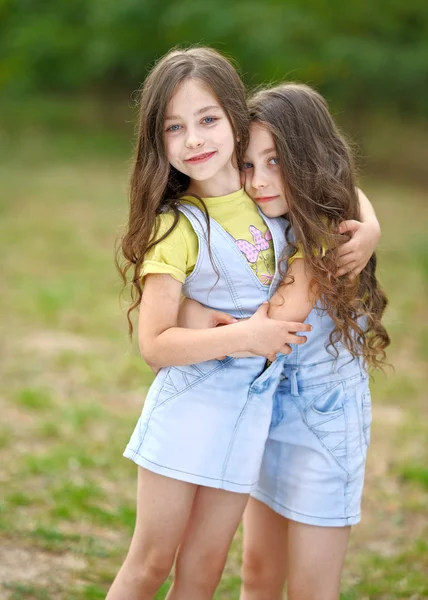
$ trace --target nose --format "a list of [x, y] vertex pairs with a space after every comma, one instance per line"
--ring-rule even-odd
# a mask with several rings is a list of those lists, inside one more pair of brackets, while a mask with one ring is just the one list
[[201, 135], [195, 130], [191, 130], [189, 129], [187, 133], [185, 144], [187, 148], [198, 148], [202, 146], [204, 142], [204, 141]]
[[262, 171], [259, 169], [255, 169], [255, 167], [253, 171], [252, 184], [253, 188], [258, 189], [262, 189], [266, 187], [267, 187], [268, 183], [266, 178]]

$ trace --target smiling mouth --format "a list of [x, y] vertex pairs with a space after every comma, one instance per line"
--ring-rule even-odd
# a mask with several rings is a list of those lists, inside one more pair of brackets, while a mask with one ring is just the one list
[[265, 203], [273, 200], [279, 198], [279, 195], [274, 195], [276, 196], [267, 196], [258, 198], [254, 198], [257, 203]]
[[211, 158], [215, 153], [215, 151], [212, 152], [200, 154], [184, 161], [187, 163], [194, 164], [198, 164], [204, 162], [205, 162]]

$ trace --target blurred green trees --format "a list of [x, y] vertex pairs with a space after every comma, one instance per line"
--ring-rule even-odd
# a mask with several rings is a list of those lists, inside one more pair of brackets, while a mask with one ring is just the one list
[[201, 43], [213, 46], [238, 60], [248, 85], [288, 78], [308, 82], [319, 88], [335, 104], [357, 112], [378, 109], [415, 116], [428, 115], [428, 3], [424, 0], [357, 0], [349, 2], [341, 0], [184, 0], [164, 2], [160, 0], [0, 0], [0, 87], [12, 94], [39, 91], [88, 91], [105, 94], [136, 89], [155, 59], [177, 44]]

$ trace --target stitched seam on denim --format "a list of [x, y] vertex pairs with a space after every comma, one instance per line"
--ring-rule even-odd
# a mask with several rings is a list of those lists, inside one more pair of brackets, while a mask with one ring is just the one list
[[[299, 385], [299, 389], [305, 390], [314, 389], [318, 387], [330, 385], [335, 386], [353, 379], [354, 377], [356, 380], [355, 386], [361, 381], [359, 374], [353, 374], [348, 377], [326, 381], [322, 383], [314, 384], [305, 384], [304, 379], [304, 375], [298, 383]], [[289, 366], [287, 364], [287, 369]], [[354, 386], [349, 386], [352, 387]]]
[[228, 270], [225, 265], [221, 256], [216, 253], [216, 257], [222, 269], [223, 275], [228, 289], [232, 299], [235, 305], [236, 309], [242, 317], [246, 316], [245, 310], [244, 312], [238, 293], [236, 291], [232, 277], [230, 275]]
[[[270, 286], [263, 285], [253, 270], [250, 266], [247, 260], [244, 258], [242, 253], [236, 245], [235, 240], [232, 235], [227, 232], [217, 221], [213, 220], [213, 224], [214, 223], [217, 230], [220, 234], [226, 241], [228, 245], [234, 248], [235, 253], [238, 253], [240, 257], [240, 260], [244, 262], [247, 268], [248, 275], [254, 280], [260, 290], [261, 291], [269, 293]], [[269, 227], [267, 226], [269, 230], [270, 231]]]
[[301, 369], [311, 368], [315, 366], [321, 365], [329, 363], [334, 364], [335, 361], [331, 359], [326, 359], [324, 360], [318, 361], [311, 363], [305, 363], [301, 364], [296, 362], [287, 364], [287, 366]]
[[[341, 410], [335, 411], [334, 415], [332, 415], [328, 418], [324, 418], [324, 420], [317, 421], [317, 423], [313, 425], [316, 427], [326, 424], [337, 419], [343, 415], [344, 411], [343, 407]], [[342, 429], [340, 429], [336, 431], [333, 433], [337, 433], [346, 432]], [[319, 415], [321, 414], [317, 411], [314, 411]], [[314, 410], [313, 408], [308, 409], [310, 410]], [[327, 415], [330, 413], [324, 413]], [[330, 432], [328, 433], [332, 433], [334, 432]]]
[[[206, 252], [206, 245], [201, 246], [201, 240], [202, 234], [200, 234], [201, 229], [199, 223], [196, 222], [197, 220], [195, 215], [190, 211], [190, 217], [186, 210], [180, 210], [183, 208], [183, 204], [179, 209], [182, 214], [187, 218], [191, 225], [198, 239], [198, 254], [194, 269], [190, 275], [186, 279], [184, 283], [186, 286], [190, 284], [199, 272], [202, 264], [202, 260], [205, 256]], [[189, 208], [186, 205], [185, 209]]]
[[[370, 433], [372, 421], [372, 411], [371, 396], [370, 389], [364, 393], [362, 403], [362, 419], [363, 435], [366, 451], [367, 452], [370, 445]], [[368, 422], [367, 422], [365, 417], [366, 413], [369, 413]], [[370, 398], [368, 402], [366, 402], [366, 397]]]
[[[142, 436], [140, 438], [140, 430], [138, 433], [138, 439], [139, 441], [136, 452], [138, 452], [143, 444], [148, 431], [149, 422], [150, 422], [153, 412], [155, 409], [157, 405], [156, 401], [148, 415], [144, 432]], [[166, 384], [165, 383], [166, 378], [169, 376], [170, 369], [169, 367], [167, 375], [165, 375], [164, 381], [162, 385]], [[140, 429], [141, 416], [143, 415], [140, 415], [136, 427], [138, 426]]]
[[304, 412], [299, 405], [295, 398], [290, 396], [292, 400], [296, 405], [299, 411], [301, 412], [303, 421], [312, 435], [314, 435], [320, 444], [332, 457], [335, 461], [341, 470], [342, 469], [348, 476], [348, 471], [339, 462], [332, 452], [330, 450], [322, 441], [309, 424], [304, 413]]
[[277, 500], [273, 498], [268, 494], [257, 489], [252, 495], [256, 495], [258, 494], [270, 500], [274, 504], [279, 506], [294, 514], [308, 517], [313, 519], [328, 520], [341, 520], [346, 521], [347, 519], [360, 517], [360, 513], [344, 517], [318, 517], [297, 511], [288, 507]]
[[[279, 221], [265, 216], [259, 207], [258, 212], [271, 233], [273, 242], [275, 265], [275, 271], [271, 282], [269, 286], [269, 290], [268, 297], [271, 298], [277, 289], [281, 279], [281, 274], [279, 270], [279, 262], [282, 256], [282, 253], [279, 248], [277, 240], [285, 237], [285, 232], [286, 224], [283, 232], [281, 226], [279, 225]], [[283, 251], [286, 247], [284, 244]], [[288, 260], [287, 265], [288, 267]]]
[[167, 381], [165, 380], [163, 385], [165, 385], [165, 382], [168, 385], [172, 386], [177, 393], [179, 391], [173, 381], [169, 374], [168, 375], [169, 381]]
[[[344, 409], [344, 417], [346, 430], [345, 437], [347, 444], [345, 459], [346, 463], [346, 469], [347, 477], [346, 484], [344, 488], [344, 496], [343, 500], [344, 502], [345, 514], [347, 513], [349, 506], [351, 500], [347, 501], [347, 491], [349, 488], [350, 483], [352, 479], [350, 472], [349, 463], [348, 442], [349, 430], [349, 424], [345, 407]], [[343, 384], [342, 388], [344, 394], [347, 393]], [[345, 402], [344, 405], [345, 406]]]
[[[307, 408], [311, 408], [322, 396], [336, 388], [340, 386], [342, 382], [340, 381], [338, 382], [333, 382], [330, 384], [324, 384], [323, 386], [323, 390], [317, 395], [312, 399], [310, 401], [306, 406]], [[299, 385], [299, 381], [298, 384], [299, 390], [303, 390], [303, 388]]]
[[[332, 447], [332, 452], [333, 452], [339, 448], [339, 447], [344, 445], [346, 451], [346, 432], [342, 432], [345, 433], [345, 439], [340, 442], [333, 448]], [[335, 432], [338, 433], [343, 433], [341, 432]]]
[[[245, 264], [248, 274], [257, 285], [261, 291], [268, 292], [270, 287], [263, 285], [246, 260], [236, 245], [234, 239], [217, 221], [210, 217], [210, 226], [216, 230], [219, 235], [226, 241], [229, 247], [234, 249], [236, 257]], [[200, 243], [202, 238], [207, 252], [208, 245], [207, 234], [204, 230], [203, 232], [201, 225], [197, 222], [197, 218], [190, 208], [190, 212], [193, 218], [190, 218], [186, 215], [191, 223]], [[214, 248], [211, 248], [217, 259], [222, 263], [223, 271], [226, 281], [229, 277], [229, 274], [223, 262], [220, 258], [219, 254], [214, 252]], [[189, 283], [193, 279], [199, 259], [199, 256], [194, 270], [187, 280]], [[238, 297], [232, 284], [234, 301]], [[242, 313], [242, 308], [238, 310]], [[187, 205], [185, 208], [188, 209]]]
[[136, 455], [143, 459], [143, 460], [160, 467], [167, 470], [185, 474], [213, 481], [217, 481], [222, 482], [229, 483], [236, 486], [247, 487], [253, 486], [257, 484], [257, 480], [251, 483], [244, 483], [246, 484], [239, 483], [222, 478], [215, 478], [202, 475], [195, 473], [190, 472], [179, 469], [175, 469], [161, 464], [151, 460], [147, 458], [143, 455], [134, 451], [134, 455]]
[[156, 405], [152, 411], [162, 406], [175, 398], [180, 395], [191, 389], [218, 371], [231, 362], [235, 360], [234, 357], [229, 357], [217, 367], [202, 376], [198, 379], [175, 394], [166, 398], [160, 403]]
[[232, 436], [228, 447], [223, 465], [222, 472], [222, 477], [224, 477], [228, 464], [232, 450], [234, 444], [237, 431], [240, 423], [243, 417], [243, 415], [250, 401], [250, 396], [253, 394], [250, 390], [247, 395], [247, 399], [236, 422]]

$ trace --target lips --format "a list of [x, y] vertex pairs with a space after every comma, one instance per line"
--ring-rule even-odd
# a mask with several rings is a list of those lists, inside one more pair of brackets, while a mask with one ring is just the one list
[[212, 152], [204, 153], [197, 155], [185, 160], [186, 163], [193, 164], [198, 164], [204, 162], [205, 162], [211, 158], [215, 153], [215, 151]]
[[255, 201], [259, 203], [264, 203], [269, 202], [278, 198], [279, 198], [279, 195], [274, 195], [276, 196], [268, 196], [257, 198], [255, 198]]

